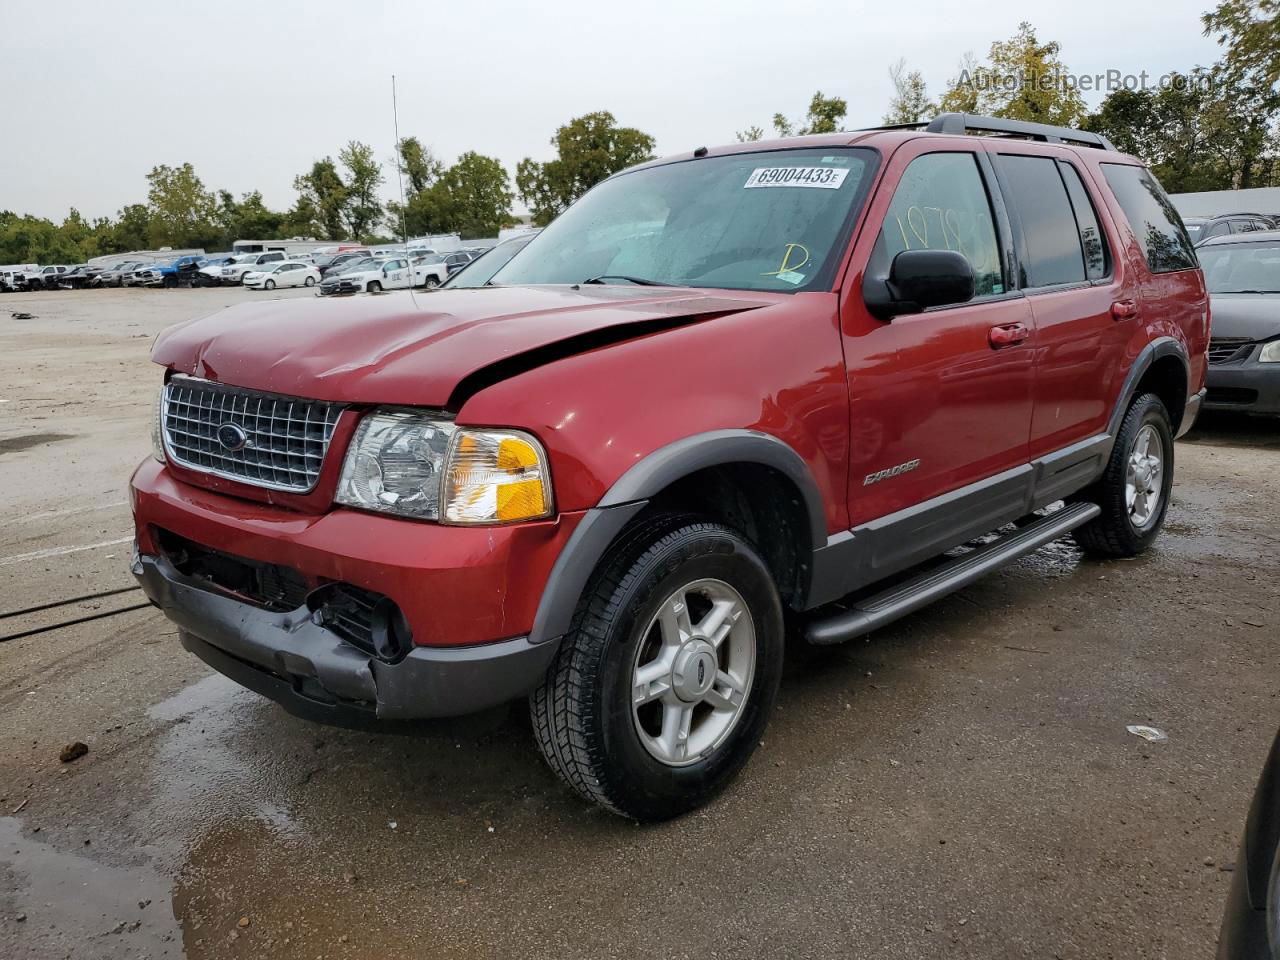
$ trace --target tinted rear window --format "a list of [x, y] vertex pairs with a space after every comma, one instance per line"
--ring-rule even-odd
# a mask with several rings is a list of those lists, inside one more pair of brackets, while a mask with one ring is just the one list
[[1108, 252], [1093, 203], [1076, 168], [1070, 164], [1059, 161], [1059, 169], [1065, 183], [1075, 215], [1084, 256], [1087, 279], [1094, 280], [1104, 277], [1108, 271]]
[[1171, 272], [1197, 267], [1195, 252], [1178, 213], [1152, 175], [1145, 168], [1107, 163], [1101, 165], [1104, 175], [1123, 211], [1144, 253], [1149, 269], [1154, 273]]
[[1000, 161], [1023, 232], [1027, 249], [1026, 286], [1037, 287], [1085, 281], [1085, 269], [1079, 234], [1069, 199], [1055, 160], [1051, 158], [1011, 155], [1001, 155]]

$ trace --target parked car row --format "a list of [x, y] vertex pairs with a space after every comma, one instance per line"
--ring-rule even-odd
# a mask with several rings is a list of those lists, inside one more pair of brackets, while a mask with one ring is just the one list
[[422, 249], [377, 252], [359, 248], [328, 255], [290, 254], [280, 250], [239, 254], [230, 253], [188, 254], [169, 261], [125, 261], [109, 265], [22, 265], [0, 268], [0, 290], [15, 291], [117, 287], [180, 287], [242, 285], [256, 290], [320, 285], [322, 294], [370, 292], [415, 287], [436, 288], [487, 251], [477, 247], [442, 254]]
[[373, 293], [397, 289], [420, 288], [433, 289], [445, 283], [452, 276], [489, 251], [479, 249], [467, 249], [443, 254], [421, 251], [352, 257], [340, 264], [329, 264], [322, 272], [320, 291], [321, 295], [349, 294], [365, 292]]
[[1184, 217], [1183, 222], [1193, 243], [1198, 246], [1211, 239], [1231, 235], [1273, 230], [1280, 226], [1280, 217], [1253, 213], [1233, 213], [1207, 217]]

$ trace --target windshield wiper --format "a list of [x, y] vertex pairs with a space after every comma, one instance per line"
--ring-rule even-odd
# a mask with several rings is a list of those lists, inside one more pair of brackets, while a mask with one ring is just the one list
[[1222, 293], [1233, 294], [1271, 294], [1280, 293], [1280, 290], [1244, 289], [1246, 290], [1237, 290], [1221, 291]]
[[583, 284], [603, 284], [607, 280], [623, 280], [637, 285], [654, 286], [668, 286], [670, 285], [653, 280], [626, 275], [611, 275], [605, 274], [582, 281]]

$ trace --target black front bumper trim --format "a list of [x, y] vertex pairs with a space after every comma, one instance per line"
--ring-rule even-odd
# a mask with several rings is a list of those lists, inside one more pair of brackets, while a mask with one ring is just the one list
[[367, 726], [373, 720], [402, 720], [466, 715], [524, 696], [541, 682], [559, 643], [530, 644], [526, 637], [463, 648], [415, 647], [401, 662], [390, 664], [370, 657], [316, 622], [306, 607], [283, 613], [271, 612], [210, 589], [201, 582], [182, 574], [163, 556], [139, 555], [132, 568], [148, 598], [178, 626], [182, 645], [215, 669], [248, 688], [275, 700], [296, 716], [347, 726]]

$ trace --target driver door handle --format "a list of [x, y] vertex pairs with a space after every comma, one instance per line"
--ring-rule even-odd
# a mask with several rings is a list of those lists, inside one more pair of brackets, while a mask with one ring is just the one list
[[994, 349], [1000, 349], [1022, 343], [1030, 337], [1030, 329], [1024, 323], [1012, 323], [992, 327], [989, 332], [989, 344]]

